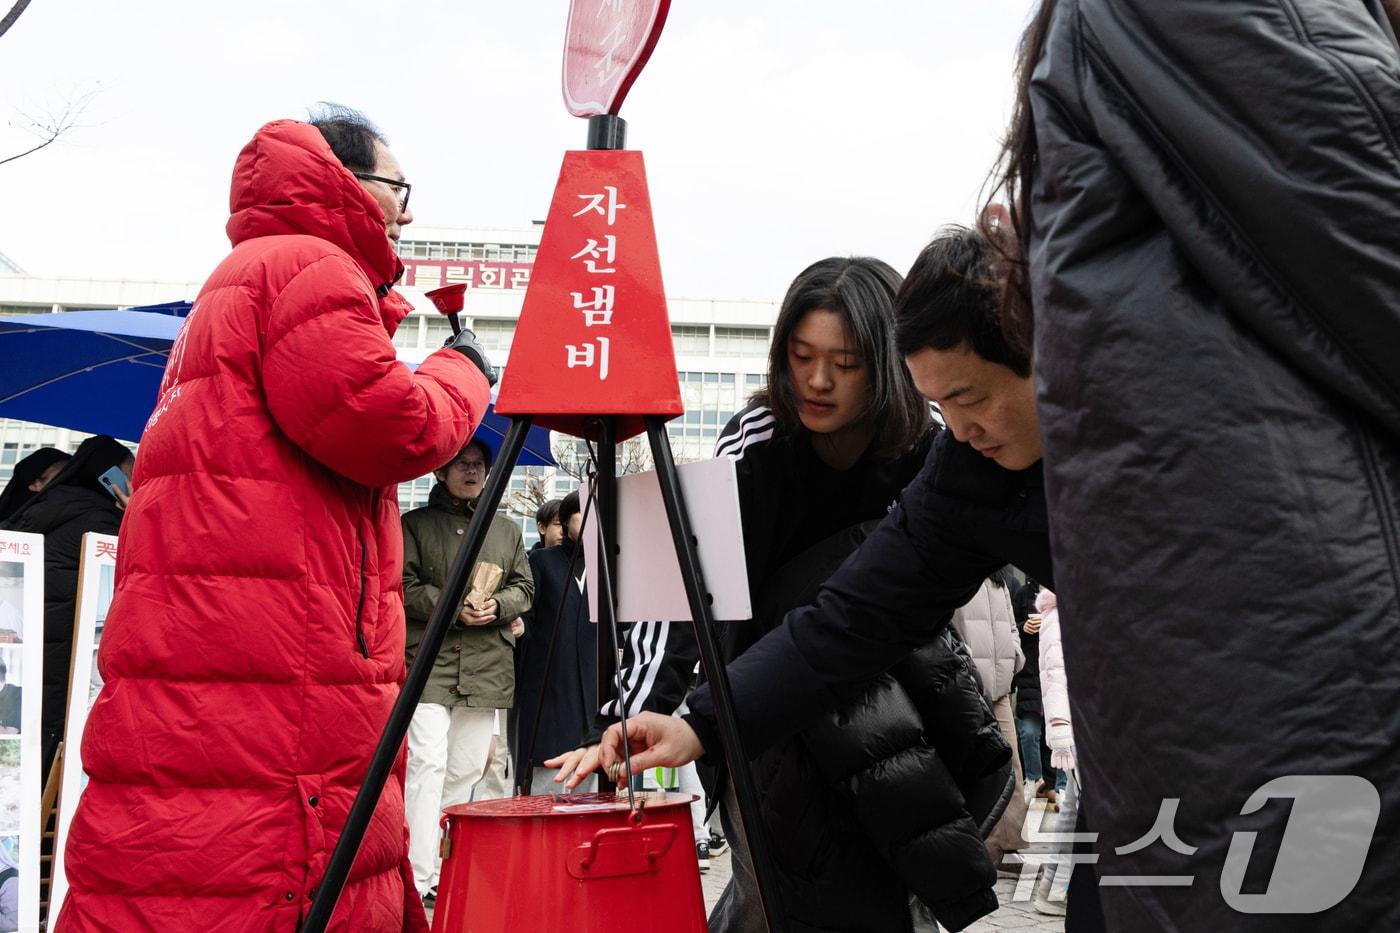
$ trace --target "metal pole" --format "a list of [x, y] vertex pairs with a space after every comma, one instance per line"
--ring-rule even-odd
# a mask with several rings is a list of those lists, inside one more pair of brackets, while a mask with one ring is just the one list
[[468, 581], [523, 445], [533, 417], [523, 416], [514, 420], [483, 490], [462, 543], [450, 569], [416, 655], [369, 764], [368, 771], [354, 801], [301, 930], [305, 933], [324, 933], [405, 736], [414, 711], [452, 621], [456, 618]]
[[[603, 558], [604, 566], [600, 568], [611, 581], [611, 593], [618, 594], [617, 533], [616, 419], [605, 415], [590, 423], [598, 426], [597, 472], [594, 480], [596, 487], [597, 532], [599, 545], [598, 552]], [[599, 710], [613, 695], [618, 659], [607, 634], [616, 629], [616, 602], [605, 593], [598, 593], [597, 694]]]
[[711, 685], [717, 721], [726, 754], [726, 760], [752, 862], [769, 933], [779, 933], [783, 928], [781, 903], [776, 886], [777, 876], [768, 846], [751, 768], [742, 748], [727, 674], [715, 636], [709, 593], [704, 586], [702, 572], [663, 417], [649, 415], [645, 420], [677, 556], [692, 615], [693, 624], [706, 676]]

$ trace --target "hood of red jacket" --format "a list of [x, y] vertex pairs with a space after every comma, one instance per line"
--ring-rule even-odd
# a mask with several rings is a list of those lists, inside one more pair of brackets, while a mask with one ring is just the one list
[[341, 164], [314, 125], [284, 119], [264, 125], [239, 154], [234, 170], [230, 195], [231, 216], [225, 228], [233, 245], [261, 236], [292, 234], [311, 235], [331, 242], [353, 257], [382, 295], [400, 276], [404, 268], [387, 236], [383, 215], [377, 203], [352, 174]]

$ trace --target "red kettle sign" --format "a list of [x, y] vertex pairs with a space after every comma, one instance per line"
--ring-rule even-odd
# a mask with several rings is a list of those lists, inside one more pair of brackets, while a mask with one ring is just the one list
[[670, 0], [572, 0], [567, 28], [563, 66], [563, 97], [569, 113], [579, 118], [618, 113], [625, 97], [653, 51], [669, 10]]

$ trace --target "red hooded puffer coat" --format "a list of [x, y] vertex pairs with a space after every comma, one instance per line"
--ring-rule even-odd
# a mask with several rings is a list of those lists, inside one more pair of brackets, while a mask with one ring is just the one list
[[[409, 309], [387, 286], [401, 273], [376, 204], [309, 125], [286, 121], [266, 125], [238, 156], [227, 230], [235, 248], [204, 285], [170, 356], [159, 401], [141, 441], [132, 502], [123, 523], [116, 590], [99, 653], [104, 686], [87, 723], [82, 751], [89, 779], [69, 835], [65, 863], [70, 887], [57, 930], [295, 931], [324, 869], [404, 674], [403, 552], [395, 485], [443, 465], [463, 446], [489, 402], [482, 374], [454, 350], [431, 355], [415, 373], [396, 361], [391, 335]], [[405, 880], [406, 835], [401, 780], [386, 786], [335, 915], [334, 929], [358, 933], [426, 929], [417, 895]]]

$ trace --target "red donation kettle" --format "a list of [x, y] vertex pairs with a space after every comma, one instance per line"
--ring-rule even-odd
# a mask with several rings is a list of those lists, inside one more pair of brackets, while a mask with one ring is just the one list
[[533, 796], [498, 799], [448, 807], [442, 818], [444, 855], [432, 928], [433, 933], [496, 933], [568, 929], [569, 933], [706, 933], [706, 920], [689, 807], [693, 795], [660, 792], [636, 794], [640, 809], [630, 810], [626, 796], [613, 793]]

